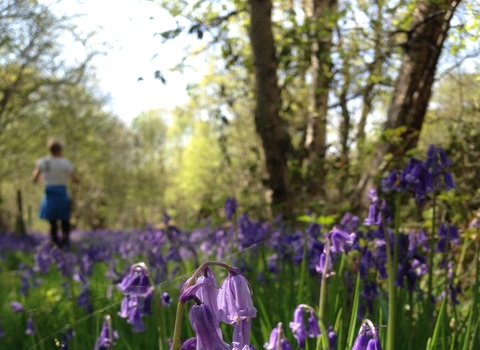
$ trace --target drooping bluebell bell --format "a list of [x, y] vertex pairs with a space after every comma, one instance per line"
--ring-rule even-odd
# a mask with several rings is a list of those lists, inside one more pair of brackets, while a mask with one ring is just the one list
[[358, 335], [351, 350], [382, 350], [380, 341], [377, 330], [373, 325], [371, 321], [367, 319], [363, 323], [360, 328]]
[[229, 346], [223, 339], [221, 329], [220, 331], [219, 323], [216, 319], [209, 306], [204, 303], [194, 304], [189, 311], [189, 317], [191, 325], [196, 334], [196, 350], [209, 349], [228, 350]]
[[349, 212], [346, 212], [340, 222], [340, 227], [345, 230], [351, 232], [355, 232], [359, 226], [360, 222], [360, 218], [358, 216], [354, 215]]
[[13, 313], [19, 313], [25, 311], [24, 305], [19, 302], [15, 301], [11, 301], [10, 304], [11, 308]]
[[235, 324], [238, 320], [243, 319], [249, 320], [252, 318], [256, 317], [257, 311], [253, 304], [250, 287], [248, 281], [238, 268], [231, 268], [228, 273], [228, 275], [222, 284], [217, 296], [218, 308], [223, 311], [222, 317], [222, 321], [228, 324]]
[[94, 350], [106, 350], [110, 349], [115, 344], [114, 340], [120, 338], [116, 330], [114, 330], [111, 324], [111, 320], [109, 315], [104, 317], [104, 320], [100, 334], [96, 341], [94, 346]]
[[370, 189], [368, 193], [368, 197], [371, 201], [371, 205], [370, 205], [367, 218], [365, 218], [364, 223], [365, 226], [370, 226], [372, 225], [377, 226], [381, 226], [384, 218], [387, 222], [391, 221], [391, 212], [384, 199], [380, 200], [377, 193], [376, 189]]
[[163, 292], [161, 296], [161, 305], [165, 307], [170, 307], [172, 303], [173, 299], [172, 298], [168, 292]]
[[257, 311], [253, 304], [250, 287], [248, 281], [238, 268], [230, 268], [228, 275], [224, 281], [218, 294], [217, 299], [218, 308], [221, 312], [220, 319], [227, 324], [233, 325], [234, 329], [233, 337], [232, 341], [238, 343], [240, 348], [249, 345], [251, 324], [251, 318], [256, 317]]
[[315, 315], [314, 311], [310, 309], [309, 311], [308, 309], [309, 315], [309, 316], [307, 320], [308, 330], [309, 337], [314, 338], [322, 334], [319, 327], [318, 320]]
[[210, 309], [213, 313], [218, 321], [221, 321], [222, 314], [218, 307], [218, 300], [217, 302], [218, 295], [217, 291], [219, 287], [215, 279], [215, 275], [211, 269], [207, 267], [203, 272], [201, 276], [196, 280], [196, 285], [205, 284], [205, 286], [198, 288], [195, 294], [200, 300], [210, 306]]
[[[304, 348], [306, 339], [310, 337], [315, 337], [321, 334], [319, 329], [318, 322], [315, 317], [313, 312], [310, 313], [310, 317], [308, 321], [308, 326], [313, 328], [309, 329], [308, 330], [304, 320], [304, 313], [305, 305], [301, 304], [294, 310], [294, 318], [293, 322], [290, 322], [289, 325], [296, 340], [299, 348]], [[316, 320], [316, 327], [314, 324]]]
[[343, 230], [336, 226], [329, 232], [328, 238], [330, 239], [331, 243], [330, 249], [332, 253], [336, 253], [345, 252], [349, 250], [353, 244], [355, 240], [355, 233], [349, 233]]
[[180, 348], [180, 350], [196, 350], [197, 348], [197, 341], [196, 337], [193, 337], [188, 339], [184, 342], [183, 342]]
[[436, 250], [439, 252], [445, 252], [447, 247], [447, 244], [452, 243], [458, 243], [459, 239], [459, 235], [457, 227], [446, 222], [445, 222], [440, 225], [438, 234], [437, 234], [440, 239], [438, 241]]
[[151, 314], [151, 304], [153, 296], [153, 287], [149, 279], [149, 271], [144, 263], [137, 263], [131, 266], [127, 274], [117, 286], [119, 290], [123, 293], [124, 297], [121, 304], [121, 310], [118, 315], [123, 318], [127, 318], [127, 322], [133, 325], [133, 331], [140, 332], [145, 329], [142, 320], [142, 315]]
[[264, 348], [268, 350], [276, 350], [278, 349], [278, 345], [280, 342], [280, 350], [292, 350], [291, 344], [289, 342], [283, 335], [283, 331], [281, 323], [279, 323], [272, 331], [270, 335], [269, 340], [268, 342], [264, 344]]
[[92, 293], [87, 284], [83, 288], [82, 292], [77, 296], [77, 302], [79, 306], [89, 313], [93, 313], [93, 307], [91, 302], [92, 298]]
[[320, 256], [318, 263], [315, 267], [316, 271], [321, 274], [326, 274], [326, 277], [330, 277], [333, 264], [332, 266], [332, 260], [331, 255], [329, 258], [327, 263], [327, 252], [326, 254], [325, 250], [327, 247], [325, 244], [324, 248], [324, 251]]
[[27, 327], [25, 331], [25, 334], [28, 335], [35, 335], [34, 325], [33, 322], [32, 317], [29, 317], [27, 321]]

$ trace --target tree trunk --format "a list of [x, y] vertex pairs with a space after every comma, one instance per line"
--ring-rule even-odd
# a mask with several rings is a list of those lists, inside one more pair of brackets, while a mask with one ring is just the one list
[[[407, 151], [416, 147], [430, 98], [438, 61], [449, 29], [451, 19], [459, 3], [455, 0], [431, 1], [418, 1], [414, 11], [412, 23], [408, 32], [399, 72], [390, 104], [384, 128], [384, 135], [388, 137], [390, 131], [397, 130], [399, 137], [394, 140], [392, 136], [387, 140], [379, 144], [371, 162], [370, 171], [363, 175], [358, 185], [354, 198], [359, 198], [362, 202], [366, 198], [365, 193], [369, 188], [374, 186], [374, 177], [381, 174], [390, 165], [402, 160]], [[391, 155], [387, 160], [384, 156]]]
[[261, 140], [262, 146], [262, 156], [265, 167], [265, 183], [269, 190], [269, 198], [274, 213], [282, 213], [289, 217], [293, 205], [289, 185], [289, 174], [287, 162], [287, 152], [291, 146], [285, 123], [279, 115], [280, 105], [280, 95], [277, 77], [277, 68], [271, 18], [272, 0], [250, 0], [250, 38], [254, 60], [255, 76], [255, 120], [256, 130]]
[[325, 192], [324, 186], [326, 177], [325, 158], [327, 147], [327, 129], [328, 97], [330, 89], [332, 62], [331, 58], [332, 38], [332, 27], [329, 25], [336, 10], [337, 4], [337, 0], [312, 0], [312, 6], [311, 13], [307, 13], [312, 24], [312, 42], [311, 65], [312, 80], [310, 88], [310, 99], [309, 114], [307, 128], [307, 135], [305, 145], [308, 154], [307, 163], [307, 172], [306, 181], [308, 193], [312, 196], [324, 196]]

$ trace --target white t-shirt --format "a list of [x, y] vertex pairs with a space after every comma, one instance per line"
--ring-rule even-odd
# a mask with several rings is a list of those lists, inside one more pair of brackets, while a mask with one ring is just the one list
[[39, 159], [36, 163], [36, 165], [41, 171], [44, 175], [46, 185], [67, 185], [71, 173], [73, 172], [74, 168], [73, 164], [67, 159], [62, 157], [44, 157]]

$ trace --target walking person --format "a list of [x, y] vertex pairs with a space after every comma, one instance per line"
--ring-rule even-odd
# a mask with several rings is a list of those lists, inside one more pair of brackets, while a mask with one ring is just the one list
[[[50, 156], [40, 158], [36, 163], [32, 176], [33, 182], [38, 183], [43, 176], [45, 184], [45, 192], [41, 202], [39, 213], [39, 217], [49, 221], [51, 238], [52, 242], [61, 248], [69, 249], [70, 219], [70, 198], [67, 192], [67, 184], [70, 179], [75, 183], [79, 183], [79, 177], [75, 174], [73, 164], [67, 159], [62, 156], [62, 146], [58, 141], [54, 140], [48, 143], [48, 147], [50, 151]], [[58, 221], [61, 221], [62, 233], [62, 240], [58, 239]]]

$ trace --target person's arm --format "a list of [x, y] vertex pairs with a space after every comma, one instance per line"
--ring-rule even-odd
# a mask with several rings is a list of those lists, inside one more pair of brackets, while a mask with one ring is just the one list
[[79, 183], [80, 181], [79, 177], [78, 176], [75, 172], [71, 172], [70, 175], [71, 178], [74, 183]]
[[32, 174], [32, 179], [34, 183], [38, 183], [40, 181], [42, 173], [39, 167], [37, 166], [36, 166]]

